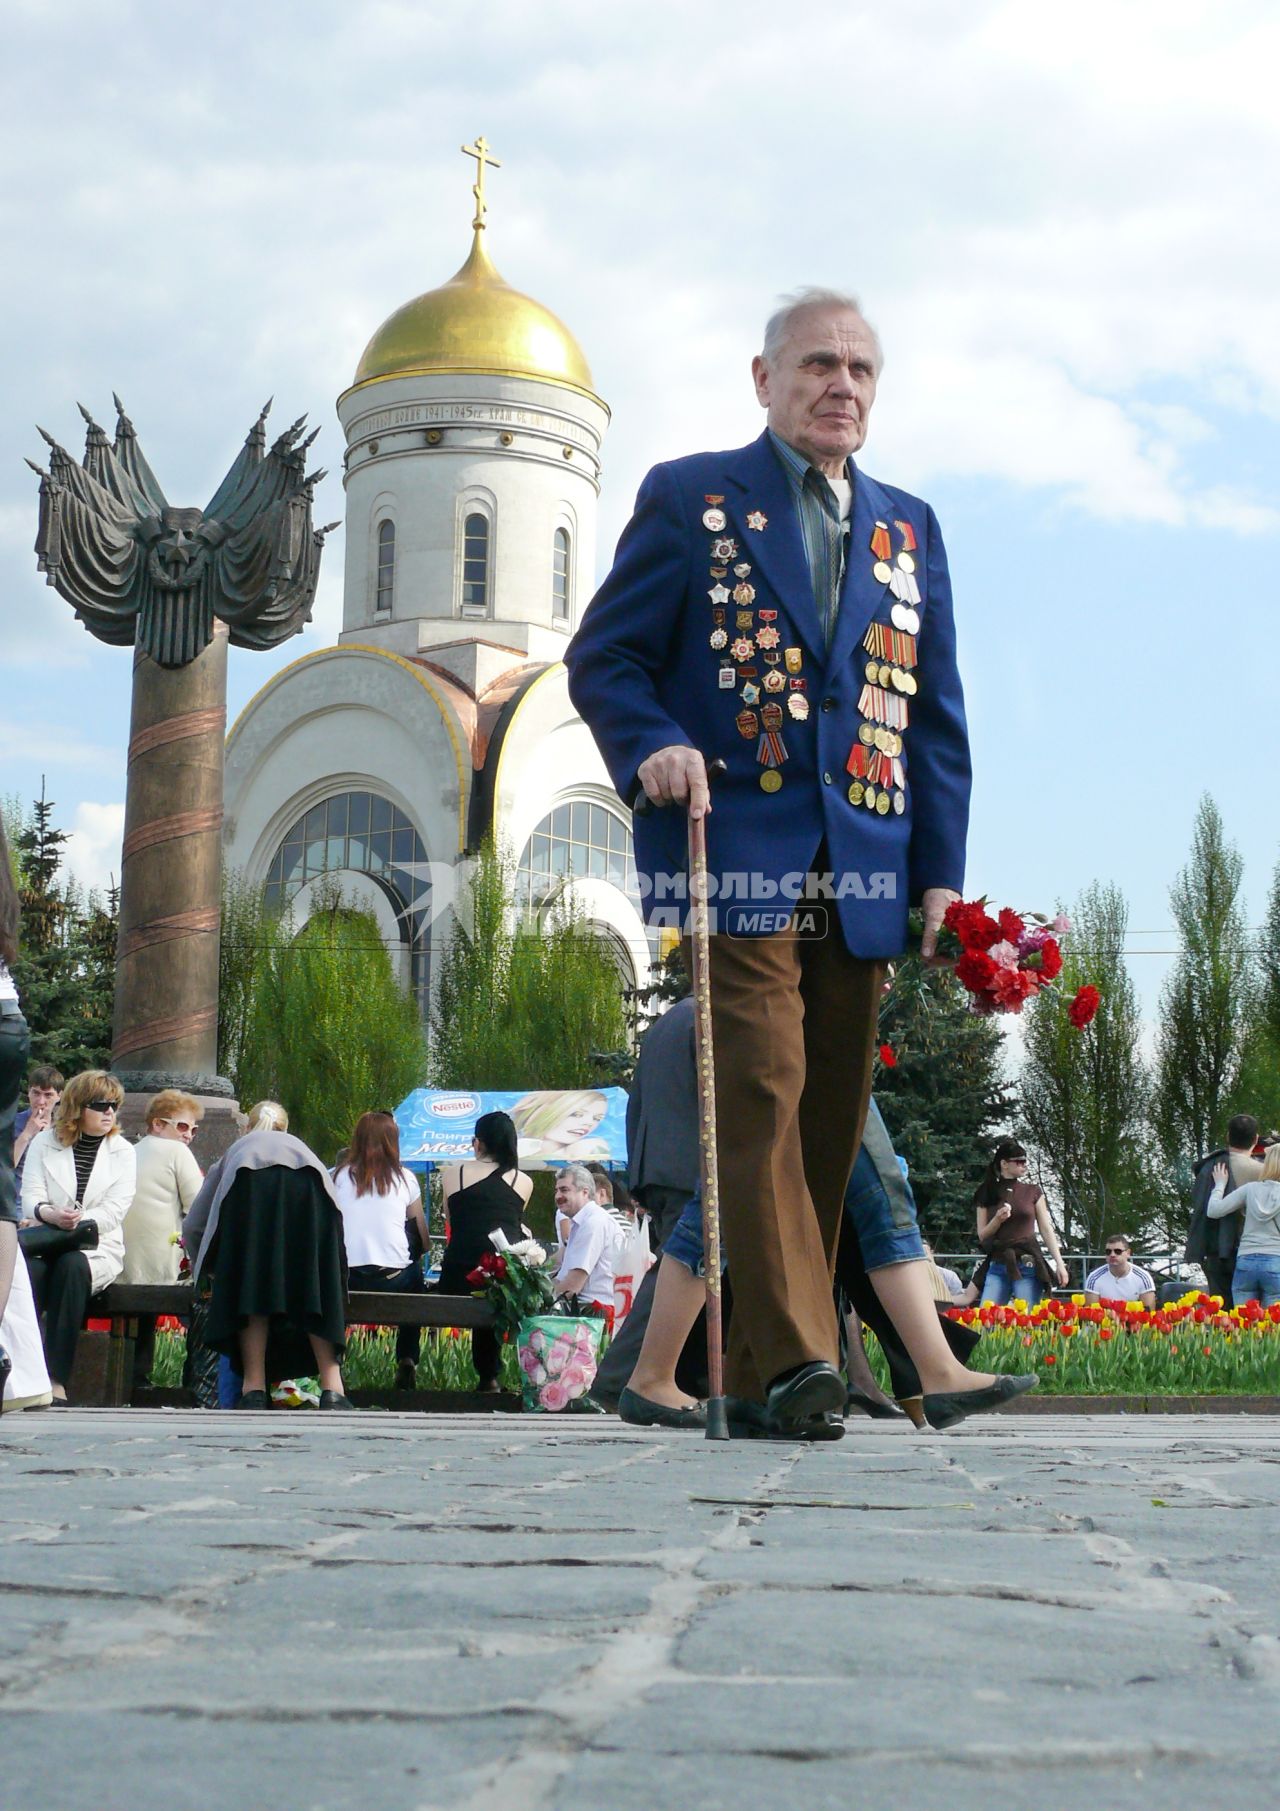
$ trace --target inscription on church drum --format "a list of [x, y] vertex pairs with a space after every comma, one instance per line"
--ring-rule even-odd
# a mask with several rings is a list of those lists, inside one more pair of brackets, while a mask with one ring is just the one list
[[579, 426], [566, 418], [515, 407], [480, 403], [410, 405], [384, 411], [360, 422], [360, 433], [367, 436], [398, 427], [422, 424], [442, 424], [447, 425], [475, 423], [505, 427], [526, 427], [552, 435], [561, 440], [568, 439], [594, 451], [596, 440]]

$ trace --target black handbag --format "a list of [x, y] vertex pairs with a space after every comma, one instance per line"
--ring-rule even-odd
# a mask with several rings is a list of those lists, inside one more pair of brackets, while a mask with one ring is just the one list
[[18, 1237], [20, 1248], [25, 1258], [55, 1258], [69, 1252], [95, 1250], [99, 1243], [99, 1231], [96, 1221], [89, 1218], [70, 1230], [41, 1223], [34, 1226], [19, 1229]]

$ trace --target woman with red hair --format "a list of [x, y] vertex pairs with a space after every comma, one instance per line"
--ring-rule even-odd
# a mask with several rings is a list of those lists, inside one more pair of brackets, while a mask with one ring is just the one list
[[[398, 1125], [388, 1111], [367, 1111], [358, 1120], [349, 1145], [334, 1173], [334, 1190], [342, 1214], [350, 1289], [386, 1292], [422, 1292], [425, 1286], [420, 1263], [410, 1255], [408, 1223], [415, 1225], [422, 1253], [428, 1249], [427, 1230], [419, 1186], [413, 1175], [401, 1166]], [[396, 1334], [397, 1388], [413, 1388], [420, 1347], [420, 1328], [402, 1326]]]

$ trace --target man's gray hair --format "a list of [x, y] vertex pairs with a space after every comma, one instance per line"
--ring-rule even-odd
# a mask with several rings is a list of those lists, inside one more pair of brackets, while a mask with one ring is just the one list
[[596, 1189], [596, 1179], [585, 1165], [580, 1163], [573, 1163], [564, 1166], [561, 1172], [562, 1177], [574, 1188], [587, 1191], [594, 1199]]
[[766, 323], [761, 357], [767, 362], [772, 360], [787, 337], [797, 316], [815, 307], [838, 308], [856, 313], [867, 327], [874, 344], [877, 376], [883, 367], [883, 352], [877, 331], [868, 320], [856, 295], [823, 287], [805, 286], [779, 298], [779, 305]]

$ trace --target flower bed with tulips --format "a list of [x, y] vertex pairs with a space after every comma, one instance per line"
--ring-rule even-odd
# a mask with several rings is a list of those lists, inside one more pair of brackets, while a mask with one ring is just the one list
[[[1139, 1304], [1089, 1305], [1081, 1295], [1066, 1301], [1049, 1299], [1028, 1311], [1013, 1305], [950, 1309], [948, 1314], [985, 1335], [972, 1360], [973, 1368], [998, 1373], [1038, 1372], [1041, 1394], [1072, 1396], [1280, 1396], [1280, 1306], [1266, 1309], [1252, 1303], [1225, 1313], [1218, 1299], [1195, 1291], [1169, 1307], [1147, 1312]], [[415, 1386], [423, 1390], [459, 1391], [475, 1388], [469, 1332], [454, 1329], [426, 1335]], [[394, 1329], [351, 1329], [343, 1373], [350, 1389], [391, 1390], [396, 1370]], [[159, 1332], [153, 1377], [158, 1386], [178, 1387], [185, 1341], [180, 1330]], [[521, 1382], [513, 1343], [502, 1350], [502, 1388], [518, 1393]], [[889, 1382], [877, 1345], [869, 1341], [873, 1369]]]
[[1069, 1395], [1267, 1395], [1280, 1393], [1280, 1305], [1266, 1309], [1253, 1302], [1225, 1312], [1220, 1298], [1193, 1291], [1174, 1304], [1148, 1312], [1140, 1303], [1089, 1304], [1081, 1294], [1064, 1301], [1050, 1298], [1029, 1310], [1016, 1304], [949, 1309], [949, 1316], [984, 1334], [971, 1362], [974, 1369], [1000, 1373], [1038, 1372], [1041, 1392]]

